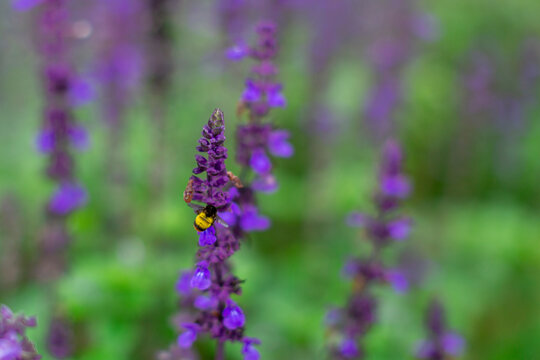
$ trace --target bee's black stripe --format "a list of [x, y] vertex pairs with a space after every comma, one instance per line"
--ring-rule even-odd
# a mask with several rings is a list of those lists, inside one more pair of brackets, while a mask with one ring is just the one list
[[201, 231], [201, 232], [205, 230], [206, 229], [202, 229], [200, 226], [199, 227], [195, 221], [194, 223], [194, 228], [195, 226], [196, 230]]

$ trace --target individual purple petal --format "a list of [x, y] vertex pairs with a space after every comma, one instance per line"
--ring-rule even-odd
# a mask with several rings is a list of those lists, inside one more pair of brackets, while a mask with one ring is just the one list
[[86, 80], [81, 78], [77, 78], [72, 81], [69, 91], [69, 97], [71, 102], [73, 106], [81, 106], [87, 104], [95, 98], [95, 92], [90, 82]]
[[287, 141], [290, 136], [289, 132], [285, 130], [277, 130], [270, 133], [268, 141], [268, 147], [271, 154], [275, 156], [282, 157], [289, 157], [293, 155], [294, 151], [293, 146]]
[[350, 338], [347, 338], [342, 341], [339, 348], [339, 351], [342, 356], [346, 358], [354, 358], [358, 356], [359, 354], [359, 350], [355, 340]]
[[200, 330], [200, 326], [194, 323], [186, 323], [182, 325], [186, 330], [185, 332], [184, 332], [178, 337], [177, 342], [178, 346], [185, 349], [190, 348], [195, 341]]
[[240, 220], [240, 225], [244, 231], [262, 231], [267, 230], [270, 226], [270, 221], [267, 217], [259, 215], [256, 206], [250, 206], [246, 205], [243, 210], [244, 210]]
[[42, 153], [47, 154], [45, 153], [49, 153], [54, 149], [55, 145], [55, 136], [53, 131], [48, 129], [44, 129], [38, 134], [35, 141], [37, 150]]
[[250, 166], [257, 174], [262, 175], [266, 174], [270, 172], [272, 168], [272, 164], [265, 151], [259, 148], [254, 150], [250, 159]]
[[[238, 216], [232, 212], [228, 211], [229, 212], [224, 212], [219, 214], [223, 221], [230, 226], [234, 226], [236, 224]], [[231, 206], [232, 208], [232, 205], [235, 203], [232, 203]]]
[[88, 133], [84, 127], [80, 126], [74, 126], [68, 130], [68, 134], [72, 145], [75, 148], [79, 150], [86, 150], [89, 146], [89, 138]]
[[246, 57], [249, 53], [249, 47], [246, 45], [241, 43], [233, 46], [227, 49], [225, 53], [227, 58], [230, 60], [235, 61], [239, 61]]
[[191, 284], [190, 284], [192, 276], [192, 271], [183, 271], [180, 275], [179, 279], [176, 283], [175, 288], [178, 293], [183, 296], [187, 296], [191, 294]]
[[275, 176], [271, 174], [265, 174], [265, 175], [257, 177], [251, 184], [251, 188], [256, 191], [266, 193], [271, 193], [275, 192], [278, 188], [279, 187], [277, 182]]
[[254, 347], [252, 343], [245, 343], [242, 349], [242, 354], [244, 358], [244, 360], [259, 360], [260, 358], [260, 354], [256, 348]]
[[237, 304], [230, 300], [229, 300], [222, 314], [224, 319], [223, 318], [223, 323], [226, 328], [230, 330], [233, 330], [244, 326], [245, 321], [245, 317], [243, 312], [241, 308]]
[[346, 221], [347, 225], [351, 227], [362, 227], [366, 225], [368, 218], [365, 214], [361, 213], [353, 212], [348, 215]]
[[199, 246], [203, 246], [212, 245], [216, 242], [217, 238], [216, 237], [216, 232], [214, 226], [212, 226], [205, 230], [206, 231], [199, 232]]
[[45, 0], [14, 0], [12, 4], [12, 5], [15, 10], [22, 11], [27, 11], [38, 5], [44, 1]]
[[403, 198], [407, 197], [410, 192], [411, 188], [408, 178], [402, 175], [397, 175], [393, 176], [388, 176], [383, 178], [381, 182], [381, 190], [385, 195], [398, 197], [399, 198]]
[[218, 302], [216, 298], [208, 296], [202, 295], [200, 295], [195, 299], [194, 304], [195, 307], [201, 310], [209, 310], [215, 308], [218, 304]]
[[191, 279], [190, 284], [192, 288], [196, 288], [200, 290], [205, 290], [209, 288], [211, 284], [211, 274], [205, 262], [200, 262], [196, 268]]
[[408, 287], [409, 287], [408, 281], [404, 274], [401, 271], [393, 269], [395, 270], [387, 270], [385, 274], [385, 277], [386, 281], [390, 282], [394, 290], [398, 293], [404, 293], [408, 291]]
[[85, 190], [79, 185], [67, 182], [60, 185], [56, 191], [52, 196], [49, 202], [49, 210], [53, 213], [61, 215], [65, 215], [84, 205], [87, 201], [87, 194]]
[[461, 355], [464, 349], [465, 345], [465, 341], [461, 335], [452, 332], [448, 332], [443, 336], [442, 341], [442, 346], [445, 352], [453, 356], [457, 356]]
[[401, 219], [395, 220], [391, 222], [387, 225], [389, 233], [392, 238], [396, 240], [402, 240], [406, 239], [409, 235], [412, 225], [411, 219], [407, 218], [403, 218]]

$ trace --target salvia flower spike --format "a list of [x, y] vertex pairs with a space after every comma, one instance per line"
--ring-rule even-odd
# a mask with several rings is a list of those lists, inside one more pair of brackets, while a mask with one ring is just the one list
[[36, 326], [36, 319], [32, 317], [27, 317], [20, 315], [15, 315], [6, 305], [0, 305], [0, 360], [38, 360], [42, 358], [37, 353], [35, 348], [25, 334], [27, 328]]
[[[232, 299], [232, 295], [240, 295], [242, 281], [232, 274], [228, 260], [240, 247], [240, 241], [224, 221], [218, 220], [211, 221], [211, 225], [203, 231], [199, 231], [199, 248], [196, 265], [193, 270], [182, 273], [176, 285], [177, 291], [182, 298], [181, 305], [183, 312], [178, 315], [177, 327], [180, 333], [174, 350], [181, 354], [191, 351], [192, 344], [201, 336], [208, 335], [217, 340], [216, 359], [222, 359], [225, 343], [230, 342], [243, 342], [242, 354], [246, 360], [254, 360], [258, 358], [258, 352], [255, 346], [259, 344], [259, 340], [244, 337], [244, 328], [246, 318], [243, 309]], [[184, 197], [187, 203], [194, 207], [196, 217], [210, 207], [216, 210], [217, 214], [204, 215], [206, 219], [215, 219], [231, 212], [231, 198], [228, 188], [232, 185], [225, 164], [227, 157], [224, 116], [222, 110], [216, 109], [204, 127], [197, 149], [202, 155], [196, 155], [196, 166], [190, 179]], [[206, 178], [198, 177], [206, 172]]]
[[408, 197], [411, 190], [409, 180], [402, 172], [402, 164], [403, 160], [401, 148], [397, 142], [391, 140], [386, 143], [383, 149], [382, 162], [380, 166], [378, 188], [373, 198], [376, 211], [376, 216], [360, 213], [352, 213], [347, 221], [350, 226], [361, 227], [365, 229], [367, 237], [372, 246], [372, 252], [369, 256], [352, 258], [346, 264], [343, 270], [345, 276], [352, 279], [353, 285], [351, 294], [344, 307], [332, 309], [327, 315], [326, 324], [332, 337], [329, 346], [332, 357], [336, 359], [365, 359], [365, 353], [361, 345], [361, 340], [377, 320], [377, 312], [378, 302], [372, 291], [373, 286], [379, 284], [387, 284], [392, 286], [396, 292], [405, 292], [408, 288], [408, 282], [403, 272], [395, 268], [391, 268], [384, 264], [381, 255], [382, 250], [394, 242], [404, 240], [408, 235], [411, 225], [411, 220], [396, 214], [401, 201]]

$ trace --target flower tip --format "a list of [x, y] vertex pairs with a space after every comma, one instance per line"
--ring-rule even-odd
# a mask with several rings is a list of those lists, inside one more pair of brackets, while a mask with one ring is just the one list
[[216, 108], [212, 114], [209, 120], [209, 124], [211, 128], [216, 128], [224, 126], [224, 115], [221, 109], [217, 108]]

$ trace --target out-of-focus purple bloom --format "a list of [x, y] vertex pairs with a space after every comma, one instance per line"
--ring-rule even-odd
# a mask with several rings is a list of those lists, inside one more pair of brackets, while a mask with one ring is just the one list
[[65, 215], [85, 205], [87, 201], [87, 194], [84, 188], [77, 184], [69, 183], [67, 182], [60, 185], [56, 191], [52, 196], [49, 202], [49, 209], [52, 213], [61, 215]]
[[345, 338], [342, 342], [339, 349], [340, 354], [345, 358], [349, 359], [357, 357], [359, 355], [359, 351], [358, 346], [355, 341], [356, 340], [349, 338]]
[[[335, 359], [360, 359], [364, 356], [359, 346], [361, 340], [376, 320], [377, 301], [375, 297], [371, 295], [372, 287], [377, 284], [390, 284], [396, 292], [401, 293], [408, 291], [409, 283], [404, 272], [397, 269], [387, 268], [381, 257], [381, 250], [396, 240], [403, 240], [408, 236], [411, 225], [411, 219], [400, 217], [396, 217], [395, 213], [402, 198], [394, 193], [388, 194], [379, 183], [374, 199], [376, 213], [373, 217], [362, 213], [351, 213], [346, 222], [351, 226], [364, 228], [368, 239], [372, 243], [373, 253], [364, 258], [356, 257], [348, 260], [343, 269], [344, 276], [354, 282], [353, 291], [349, 298], [345, 307], [335, 310], [340, 315], [326, 325], [332, 330], [340, 334], [343, 340], [341, 344], [333, 344], [330, 348], [330, 352]], [[379, 172], [381, 182], [390, 177], [404, 177], [402, 170], [403, 155], [399, 146], [395, 141], [388, 141], [383, 148], [382, 159]]]
[[447, 328], [444, 310], [440, 302], [433, 300], [428, 307], [426, 321], [426, 326], [428, 330], [429, 339], [419, 343], [415, 352], [416, 357], [420, 359], [435, 360], [439, 360], [444, 359], [448, 356], [457, 357], [463, 353], [465, 346], [465, 341], [462, 336], [454, 332], [448, 330]]
[[278, 188], [278, 184], [274, 175], [270, 174], [266, 174], [261, 176], [256, 177], [254, 181], [252, 182], [251, 186], [254, 191], [256, 191], [264, 193], [271, 193], [275, 192]]
[[253, 170], [258, 174], [262, 175], [266, 174], [270, 172], [272, 168], [272, 164], [266, 153], [264, 149], [255, 149], [252, 154], [250, 161], [250, 165]]
[[248, 232], [255, 231], [262, 231], [267, 230], [270, 226], [270, 221], [267, 217], [259, 215], [256, 207], [254, 206], [246, 205], [243, 209], [241, 217], [240, 223], [243, 229]]
[[58, 359], [63, 359], [72, 356], [74, 344], [74, 335], [72, 326], [66, 319], [59, 317], [54, 317], [51, 321], [47, 335], [47, 348], [50, 354], [51, 354]]
[[199, 309], [202, 310], [209, 310], [215, 308], [218, 304], [218, 302], [216, 298], [202, 295], [196, 298], [194, 302], [194, 306]]
[[230, 60], [234, 61], [238, 61], [242, 60], [249, 55], [249, 48], [246, 44], [240, 43], [237, 44], [227, 49], [226, 53], [226, 57]]
[[36, 327], [36, 322], [35, 318], [14, 315], [12, 311], [5, 305], [0, 305], [0, 360], [37, 360], [41, 359], [41, 356], [37, 354], [33, 345], [25, 334], [27, 327]]
[[191, 271], [183, 271], [180, 275], [175, 287], [176, 291], [181, 295], [184, 296], [188, 296], [191, 292], [192, 288], [191, 287], [191, 280], [193, 275]]
[[254, 346], [255, 345], [260, 345], [260, 341], [258, 339], [252, 338], [246, 338], [243, 340], [244, 344], [242, 350], [242, 355], [244, 356], [244, 360], [258, 360], [260, 359], [260, 355], [258, 351]]
[[187, 323], [183, 324], [183, 326], [185, 328], [185, 332], [180, 335], [179, 336], [177, 342], [178, 346], [182, 348], [190, 348], [195, 341], [200, 330], [200, 326], [198, 324], [192, 323]]
[[223, 313], [224, 323], [225, 327], [229, 329], [229, 330], [233, 330], [244, 326], [245, 321], [245, 317], [243, 312], [241, 308], [235, 303], [231, 300], [229, 300], [226, 307], [224, 308]]
[[398, 293], [403, 293], [407, 292], [409, 287], [409, 283], [407, 279], [401, 271], [393, 269], [391, 270], [387, 270], [385, 274], [386, 279], [392, 286], [394, 290]]
[[87, 80], [80, 78], [72, 79], [69, 95], [70, 100], [73, 106], [81, 106], [86, 104], [92, 101], [95, 97], [95, 91], [90, 82]]
[[205, 231], [199, 232], [199, 246], [204, 246], [211, 245], [215, 243], [217, 239], [216, 236], [216, 232], [214, 226], [212, 226]]
[[268, 147], [271, 154], [275, 156], [282, 157], [288, 157], [292, 156], [294, 152], [294, 148], [292, 146], [288, 141], [288, 139], [290, 136], [289, 132], [285, 130], [277, 130], [270, 133], [268, 141]]
[[190, 282], [192, 288], [196, 288], [200, 290], [205, 290], [209, 288], [211, 284], [211, 274], [206, 263], [202, 262], [197, 265]]

